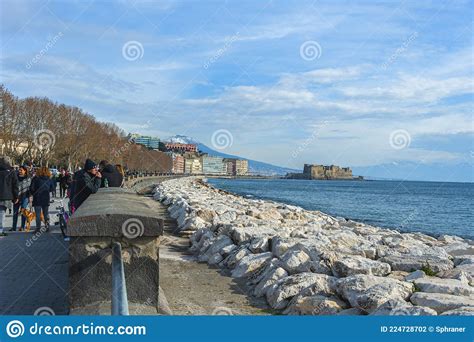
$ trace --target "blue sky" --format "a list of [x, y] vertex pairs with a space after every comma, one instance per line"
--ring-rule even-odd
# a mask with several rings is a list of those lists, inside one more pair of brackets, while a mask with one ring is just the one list
[[[46, 96], [56, 101], [81, 107], [101, 120], [114, 122], [126, 131], [165, 137], [176, 134], [189, 135], [212, 147], [212, 134], [218, 130], [227, 130], [232, 136], [232, 143], [223, 152], [295, 168], [302, 168], [303, 162], [348, 165], [368, 175], [393, 175], [414, 179], [473, 180], [473, 6], [473, 1], [91, 1], [48, 1], [2, 0], [1, 5], [1, 81], [17, 96]], [[405, 175], [406, 164], [411, 171]], [[437, 171], [430, 175], [430, 167]], [[445, 170], [458, 170], [452, 174]]]

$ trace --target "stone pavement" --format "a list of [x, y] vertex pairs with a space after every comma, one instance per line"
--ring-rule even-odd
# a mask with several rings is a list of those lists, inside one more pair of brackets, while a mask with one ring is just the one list
[[[69, 258], [68, 251], [68, 242], [64, 241], [58, 227], [52, 227], [49, 233], [32, 234], [36, 224], [32, 223], [32, 230], [28, 232], [8, 232], [8, 236], [0, 238], [0, 315], [33, 315], [37, 310], [37, 314], [52, 314], [60, 315], [68, 314], [68, 262]], [[56, 214], [57, 210], [58, 199], [50, 207], [50, 219], [52, 224], [58, 221]], [[12, 216], [7, 213], [6, 220], [7, 227], [11, 227]]]

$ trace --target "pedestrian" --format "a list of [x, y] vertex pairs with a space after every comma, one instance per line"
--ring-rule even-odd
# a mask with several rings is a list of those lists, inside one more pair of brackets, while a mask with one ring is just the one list
[[60, 173], [58, 178], [59, 182], [60, 192], [60, 197], [62, 198], [66, 196], [67, 190], [71, 181], [71, 175], [63, 168]]
[[32, 204], [34, 208], [36, 217], [36, 226], [35, 233], [41, 231], [41, 214], [43, 214], [45, 225], [45, 230], [49, 232], [49, 216], [50, 194], [52, 191], [51, 173], [48, 167], [43, 166], [38, 169], [37, 170], [35, 177], [32, 178], [30, 188], [30, 192], [33, 197], [33, 201]]
[[24, 165], [21, 165], [18, 171], [19, 200], [19, 201], [13, 205], [13, 218], [12, 231], [16, 231], [18, 219], [18, 215], [22, 216], [21, 217], [21, 225], [19, 231], [23, 231], [25, 229], [26, 221], [26, 217], [22, 213], [22, 209], [27, 209], [28, 207], [30, 192], [31, 179], [28, 174], [28, 167]]
[[[57, 171], [55, 168], [51, 174], [52, 174], [51, 178], [51, 194], [53, 198], [56, 198], [57, 181]], [[51, 170], [50, 171], [51, 173]]]
[[101, 183], [101, 179], [102, 175], [98, 169], [96, 163], [89, 159], [87, 159], [85, 163], [84, 168], [76, 172], [73, 177], [73, 180], [70, 192], [70, 202], [72, 202], [72, 206], [71, 208], [73, 212], [78, 209], [83, 202], [92, 194], [97, 192], [100, 187]]
[[12, 203], [16, 204], [18, 201], [18, 195], [19, 191], [18, 186], [18, 179], [16, 174], [12, 168], [11, 163], [11, 159], [7, 156], [0, 156], [0, 236], [6, 235], [4, 233], [5, 228], [4, 223], [6, 210], [11, 207]]
[[123, 180], [123, 176], [115, 166], [111, 164], [106, 160], [102, 160], [99, 164], [99, 166], [102, 176], [101, 187], [120, 187], [122, 184]]

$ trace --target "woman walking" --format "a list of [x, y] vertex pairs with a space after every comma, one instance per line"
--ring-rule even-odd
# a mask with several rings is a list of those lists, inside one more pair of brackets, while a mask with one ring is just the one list
[[51, 173], [49, 168], [43, 166], [37, 170], [36, 175], [31, 181], [30, 192], [33, 197], [33, 206], [35, 211], [36, 217], [36, 226], [35, 233], [41, 230], [41, 213], [43, 213], [45, 224], [46, 231], [49, 231], [49, 214], [50, 194], [52, 190]]
[[22, 213], [22, 209], [26, 209], [28, 206], [30, 191], [31, 180], [28, 176], [28, 167], [23, 165], [19, 168], [18, 173], [19, 200], [18, 202], [14, 204], [13, 209], [13, 220], [12, 231], [16, 231], [18, 219], [18, 215], [21, 215], [21, 228], [18, 230], [20, 231], [24, 230], [26, 222], [26, 217]]

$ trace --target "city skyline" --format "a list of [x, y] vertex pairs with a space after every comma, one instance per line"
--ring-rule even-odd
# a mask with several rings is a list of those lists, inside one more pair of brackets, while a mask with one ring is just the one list
[[[227, 2], [161, 2], [123, 1], [111, 3], [97, 1], [68, 3], [49, 1], [2, 1], [1, 45], [2, 83], [17, 96], [46, 96], [55, 101], [81, 107], [102, 121], [113, 122], [126, 131], [162, 137], [184, 134], [212, 147], [216, 132], [223, 132], [227, 142], [222, 152], [296, 169], [305, 163], [349, 165], [356, 170], [383, 170], [397, 178], [420, 178], [430, 167], [439, 171], [432, 179], [472, 181], [472, 166], [474, 157], [472, 107], [472, 49], [470, 1], [433, 3], [372, 2], [296, 2], [231, 3]], [[408, 172], [400, 168], [404, 165], [413, 165]], [[451, 175], [446, 174], [450, 169], [459, 171]]]

